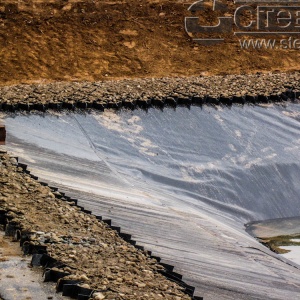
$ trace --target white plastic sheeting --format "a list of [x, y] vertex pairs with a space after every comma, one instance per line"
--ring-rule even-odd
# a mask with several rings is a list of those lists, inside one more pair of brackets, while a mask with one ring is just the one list
[[252, 107], [248, 106], [227, 108], [198, 107], [157, 110], [151, 108], [147, 113], [143, 110], [81, 114], [66, 113], [56, 114], [11, 116], [5, 119], [7, 131], [7, 149], [27, 163], [33, 174], [65, 191], [69, 195], [79, 199], [79, 203], [99, 215], [112, 219], [114, 225], [121, 226], [122, 231], [133, 234], [134, 239], [168, 263], [175, 265], [175, 271], [183, 274], [186, 282], [196, 287], [196, 293], [207, 299], [295, 299], [300, 296], [300, 267], [281, 258], [261, 245], [244, 230], [244, 224], [250, 221], [300, 216], [300, 192], [300, 105], [289, 104], [288, 106]]

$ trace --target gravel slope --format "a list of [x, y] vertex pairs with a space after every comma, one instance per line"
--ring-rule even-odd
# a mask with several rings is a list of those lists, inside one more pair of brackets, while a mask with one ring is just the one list
[[166, 104], [174, 106], [178, 104], [190, 105], [191, 103], [200, 104], [208, 103], [215, 104], [221, 103], [226, 104], [251, 102], [252, 103], [258, 102], [279, 101], [291, 99], [298, 99], [300, 95], [299, 81], [300, 72], [294, 73], [276, 73], [249, 75], [236, 75], [201, 77], [187, 77], [151, 79], [143, 79], [95, 82], [57, 82], [46, 84], [34, 84], [28, 85], [20, 84], [0, 88], [0, 109], [7, 110], [30, 110], [35, 109], [44, 110], [48, 108], [92, 108], [102, 109], [107, 108], [119, 108], [123, 106], [133, 109], [136, 105], [143, 106], [151, 105], [162, 106]]
[[18, 167], [14, 158], [2, 153], [0, 157], [0, 184], [1, 188], [0, 209], [6, 211], [11, 223], [15, 222], [21, 227], [21, 231], [29, 233], [30, 239], [28, 243], [34, 245], [46, 245], [50, 256], [66, 264], [62, 270], [70, 274], [66, 278], [80, 281], [83, 287], [95, 289], [100, 291], [94, 299], [169, 299], [176, 300], [191, 298], [182, 292], [182, 288], [175, 283], [168, 280], [158, 272], [164, 268], [142, 251], [129, 244], [119, 237], [116, 232], [108, 228], [106, 224], [97, 220], [95, 216], [85, 214], [71, 202], [67, 202], [56, 198], [59, 194], [52, 193], [49, 187], [43, 186], [28, 175], [23, 173], [22, 168]]

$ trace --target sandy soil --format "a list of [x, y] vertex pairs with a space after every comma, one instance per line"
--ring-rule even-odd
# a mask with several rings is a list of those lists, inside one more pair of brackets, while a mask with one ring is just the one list
[[[184, 18], [191, 15], [186, 9], [195, 1], [155, 0], [141, 1], [137, 0], [123, 1], [44, 1], [40, 0], [22, 1], [5, 0], [0, 2], [0, 70], [0, 84], [5, 85], [23, 82], [66, 81], [85, 80], [92, 81], [122, 78], [177, 76], [254, 73], [258, 71], [284, 71], [299, 70], [299, 50], [241, 50], [238, 38], [231, 36], [226, 44], [206, 47], [193, 43], [184, 29]], [[208, 9], [204, 13], [207, 20], [211, 23], [215, 22], [217, 16]], [[232, 13], [233, 11], [232, 1], [227, 1]], [[19, 2], [19, 7], [10, 5]]]
[[0, 235], [0, 261], [4, 261], [8, 259], [8, 257], [13, 256], [17, 256], [22, 255], [22, 252], [20, 247], [19, 247], [14, 243], [12, 243], [10, 238]]

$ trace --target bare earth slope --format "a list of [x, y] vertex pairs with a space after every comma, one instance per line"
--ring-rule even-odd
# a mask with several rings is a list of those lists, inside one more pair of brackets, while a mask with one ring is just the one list
[[[82, 2], [74, 1], [10, 1], [0, 1], [0, 84], [4, 85], [22, 82], [68, 80], [87, 80], [91, 81], [107, 79], [130, 77], [157, 77], [181, 75], [252, 73], [259, 71], [274, 71], [299, 70], [299, 50], [241, 50], [238, 39], [233, 37], [225, 44], [207, 47], [194, 44], [184, 29], [184, 18], [191, 14], [186, 10], [193, 1], [173, 1], [158, 0], [141, 1], [137, 0], [123, 1], [86, 1]], [[211, 9], [206, 12], [210, 18]], [[18, 6], [11, 5], [18, 2]]]

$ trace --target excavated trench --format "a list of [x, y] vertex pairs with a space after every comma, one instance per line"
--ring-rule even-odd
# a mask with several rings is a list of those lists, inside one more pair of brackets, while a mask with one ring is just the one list
[[174, 271], [184, 275], [183, 279], [189, 284], [196, 287], [195, 294], [208, 299], [276, 299], [297, 298], [300, 293], [300, 266], [270, 251], [247, 233], [244, 226], [248, 222], [278, 218], [282, 219], [299, 216], [300, 142], [300, 106], [289, 102], [285, 105], [214, 107], [184, 107], [130, 111], [126, 110], [98, 112], [58, 112], [5, 115], [4, 119], [7, 132], [6, 148], [28, 165], [30, 170], [41, 179], [58, 188], [71, 197], [77, 198], [80, 205], [96, 214], [112, 220], [113, 225], [121, 227], [124, 232], [130, 233], [137, 242], [155, 255], [160, 256], [163, 262], [175, 265]]

